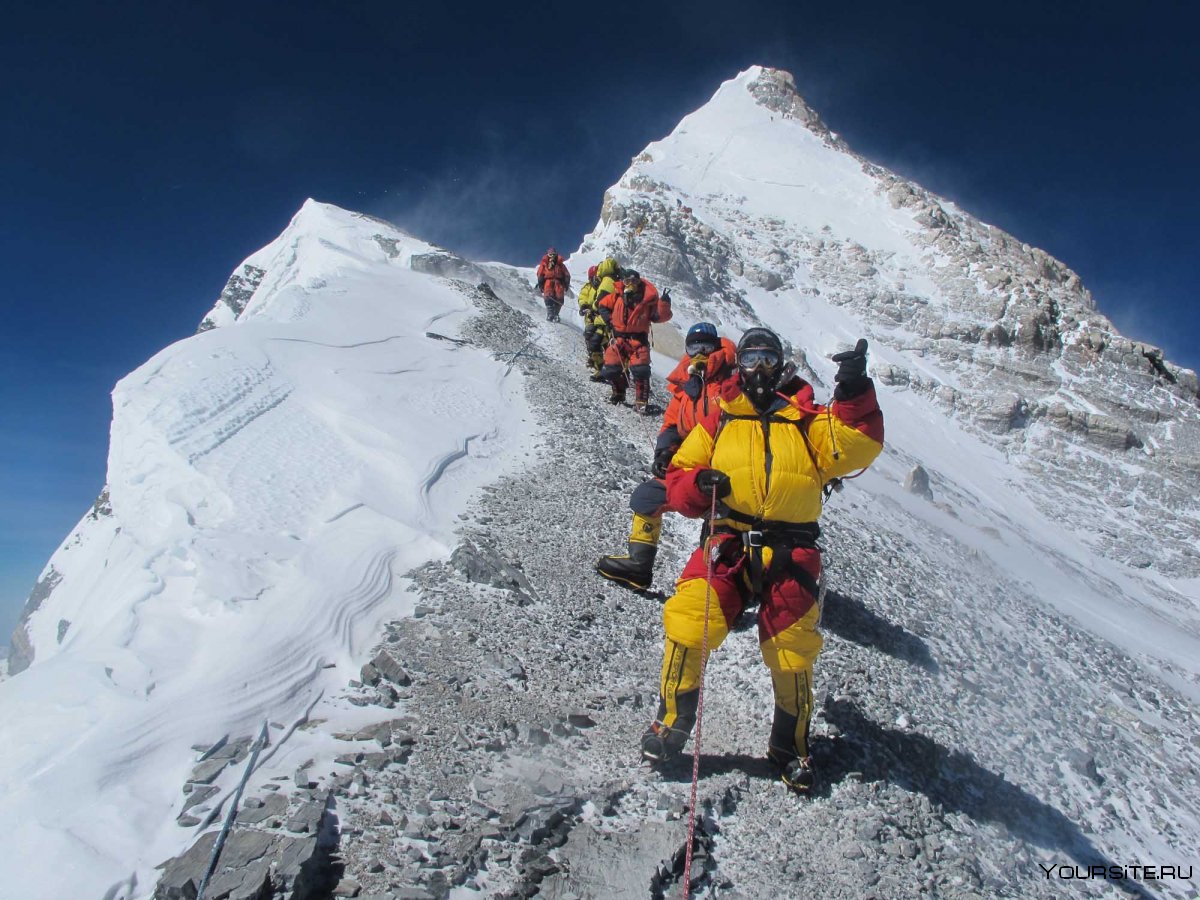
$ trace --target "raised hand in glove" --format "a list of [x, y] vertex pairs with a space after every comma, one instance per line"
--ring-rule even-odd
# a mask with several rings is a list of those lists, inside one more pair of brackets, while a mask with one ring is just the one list
[[834, 395], [836, 399], [849, 399], [865, 392], [870, 385], [870, 380], [866, 375], [868, 341], [860, 338], [853, 350], [843, 351], [833, 356], [832, 360], [840, 365], [835, 376], [836, 387]]
[[723, 498], [731, 492], [731, 483], [728, 475], [722, 471], [710, 468], [705, 468], [698, 473], [695, 480], [696, 488], [709, 495], [715, 490], [718, 498]]

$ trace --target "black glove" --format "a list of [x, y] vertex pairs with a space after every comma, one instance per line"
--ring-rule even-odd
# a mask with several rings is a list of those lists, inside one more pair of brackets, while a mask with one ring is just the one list
[[840, 365], [834, 379], [837, 385], [834, 395], [836, 399], [849, 399], [865, 392], [870, 384], [870, 380], [866, 375], [868, 341], [860, 338], [853, 350], [844, 351], [833, 356], [832, 360]]
[[700, 471], [695, 480], [696, 487], [704, 493], [710, 493], [715, 489], [718, 498], [723, 498], [731, 492], [731, 483], [728, 475], [720, 470], [707, 468]]
[[591, 313], [591, 309], [586, 306], [580, 306], [578, 312], [581, 317], [589, 315]]
[[661, 299], [664, 303], [670, 304], [671, 300], [669, 290], [664, 290], [661, 295]]
[[664, 477], [677, 448], [664, 448], [655, 453], [654, 460], [651, 469], [652, 474], [657, 478], [662, 478]]
[[544, 279], [538, 279], [536, 283], [536, 289], [540, 291], [544, 289]]

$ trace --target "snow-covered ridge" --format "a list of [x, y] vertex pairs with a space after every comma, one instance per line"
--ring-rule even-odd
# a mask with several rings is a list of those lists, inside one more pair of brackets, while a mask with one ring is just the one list
[[311, 289], [318, 289], [331, 272], [340, 271], [339, 263], [330, 261], [330, 253], [343, 257], [343, 262], [388, 260], [402, 267], [413, 268], [413, 257], [446, 252], [441, 249], [411, 236], [389, 223], [308, 199], [278, 238], [250, 256], [235, 270], [221, 296], [201, 324], [200, 331], [263, 315], [285, 318], [305, 308], [303, 297]]
[[96, 896], [97, 885], [117, 882], [172, 855], [182, 837], [172, 812], [199, 738], [255, 732], [263, 719], [295, 723], [322, 692], [345, 686], [385, 621], [403, 615], [411, 604], [402, 575], [417, 565], [449, 554], [456, 515], [476, 489], [512, 465], [529, 433], [519, 379], [486, 353], [451, 339], [473, 308], [465, 287], [415, 270], [412, 264], [447, 265], [449, 254], [376, 220], [309, 200], [278, 239], [248, 259], [230, 283], [247, 287], [235, 310], [227, 288], [200, 334], [167, 347], [116, 386], [105, 504], [90, 512], [51, 560], [17, 636], [27, 670], [0, 687], [4, 719], [32, 739], [4, 742], [0, 772], [0, 806], [6, 821], [19, 824], [9, 852], [25, 862], [26, 896]]

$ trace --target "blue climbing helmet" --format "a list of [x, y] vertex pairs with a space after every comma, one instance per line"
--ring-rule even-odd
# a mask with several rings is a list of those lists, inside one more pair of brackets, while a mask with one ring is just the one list
[[694, 325], [688, 330], [685, 341], [685, 351], [689, 357], [704, 356], [710, 355], [720, 347], [720, 338], [714, 324], [707, 322], [701, 322]]

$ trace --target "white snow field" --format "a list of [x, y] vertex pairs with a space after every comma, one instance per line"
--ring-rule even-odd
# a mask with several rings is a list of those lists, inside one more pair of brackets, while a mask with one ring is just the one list
[[[454, 342], [476, 310], [463, 287], [438, 275], [487, 271], [502, 300], [538, 320], [540, 304], [519, 283], [529, 272], [491, 264], [482, 269], [378, 221], [309, 200], [277, 241], [245, 260], [206, 322], [208, 329], [161, 352], [117, 385], [108, 476], [110, 510], [87, 515], [48, 565], [40, 604], [27, 615], [32, 665], [0, 685], [0, 818], [12, 825], [3, 892], [18, 897], [149, 897], [156, 865], [187, 848], [198, 830], [179, 827], [180, 789], [197, 757], [191, 746], [276, 723], [262, 778], [337, 754], [334, 717], [359, 715], [344, 704], [321, 703], [322, 728], [293, 730], [323, 698], [341, 692], [366, 660], [388, 622], [413, 612], [414, 593], [403, 575], [457, 545], [460, 514], [504, 476], [533, 472], [539, 454], [570, 426], [536, 420], [514, 357], [494, 356], [471, 343]], [[1044, 670], [1067, 697], [1079, 688], [1073, 720], [1123, 728], [1123, 754], [1141, 733], [1158, 762], [1195, 760], [1200, 726], [1199, 412], [1182, 387], [1157, 382], [1139, 349], [1112, 331], [1076, 277], [1050, 258], [855, 156], [770, 71], [756, 67], [725, 83], [704, 107], [650, 146], [605, 197], [601, 221], [567, 262], [578, 287], [588, 266], [611, 252], [672, 291], [679, 329], [706, 318], [734, 339], [751, 324], [774, 326], [791, 343], [823, 401], [832, 393], [833, 354], [865, 335], [887, 424], [887, 449], [876, 465], [830, 506], [846, 543], [907, 545], [938, 562], [946, 583], [930, 620], [963, 627], [962, 647], [1014, 640], [1013, 656], [1057, 633], [1052, 614], [1125, 653], [1154, 698], [1177, 692], [1186, 715], [1170, 722], [1063, 651], [1062, 658], [1027, 659], [1018, 690], [1032, 706]], [[1189, 864], [1178, 848], [1200, 846], [1195, 770], [1154, 794], [1107, 774], [1112, 809], [1089, 811], [1090, 838], [1117, 863]], [[1023, 712], [978, 693], [981, 712], [917, 709], [917, 720], [957, 752], [981, 759], [977, 784], [992, 785], [990, 763], [1051, 809], [1102, 790], [1070, 773], [1047, 785], [1059, 762], [1036, 759], [1034, 743], [957, 722], [1009, 723]], [[580, 382], [582, 351], [569, 299], [563, 326], [535, 322], [540, 365]], [[562, 570], [574, 597], [620, 602], [592, 586], [587, 561], [545, 547], [529, 569]], [[649, 446], [651, 425], [602, 407], [612, 430], [591, 442]], [[567, 544], [618, 546], [624, 533], [598, 536], [588, 511], [554, 524]], [[1009, 650], [926, 686], [969, 677], [990, 687], [1008, 676], [994, 667]], [[886, 563], [867, 557], [846, 579], [887, 593]], [[934, 498], [901, 487], [919, 462], [929, 472]], [[614, 652], [612, 680], [640, 679], [636, 663]], [[864, 648], [831, 642], [829, 669]], [[952, 632], [928, 638], [952, 659], [958, 639]], [[1013, 621], [1013, 611], [1038, 603], [1036, 622]], [[665, 375], [671, 359], [655, 357], [655, 376]]]
[[[426, 337], [426, 330], [451, 336], [471, 305], [452, 285], [406, 268], [409, 256], [434, 249], [374, 220], [309, 201], [278, 240], [245, 261], [268, 272], [236, 326], [219, 327], [169, 346], [116, 385], [108, 473], [112, 516], [84, 522], [49, 563], [63, 577], [50, 602], [28, 621], [37, 656], [32, 668], [0, 686], [5, 738], [0, 743], [0, 814], [11, 827], [2, 892], [11, 897], [95, 897], [135, 872], [142, 891], [152, 890], [151, 867], [174, 854], [188, 837], [174, 822], [180, 787], [190, 770], [196, 737], [256, 732], [264, 719], [293, 724], [324, 690], [345, 687], [387, 619], [403, 616], [410, 607], [401, 575], [421, 562], [448, 554], [455, 517], [476, 488], [516, 465], [530, 434], [519, 377], [472, 347]], [[59, 620], [70, 622], [59, 642]]]

